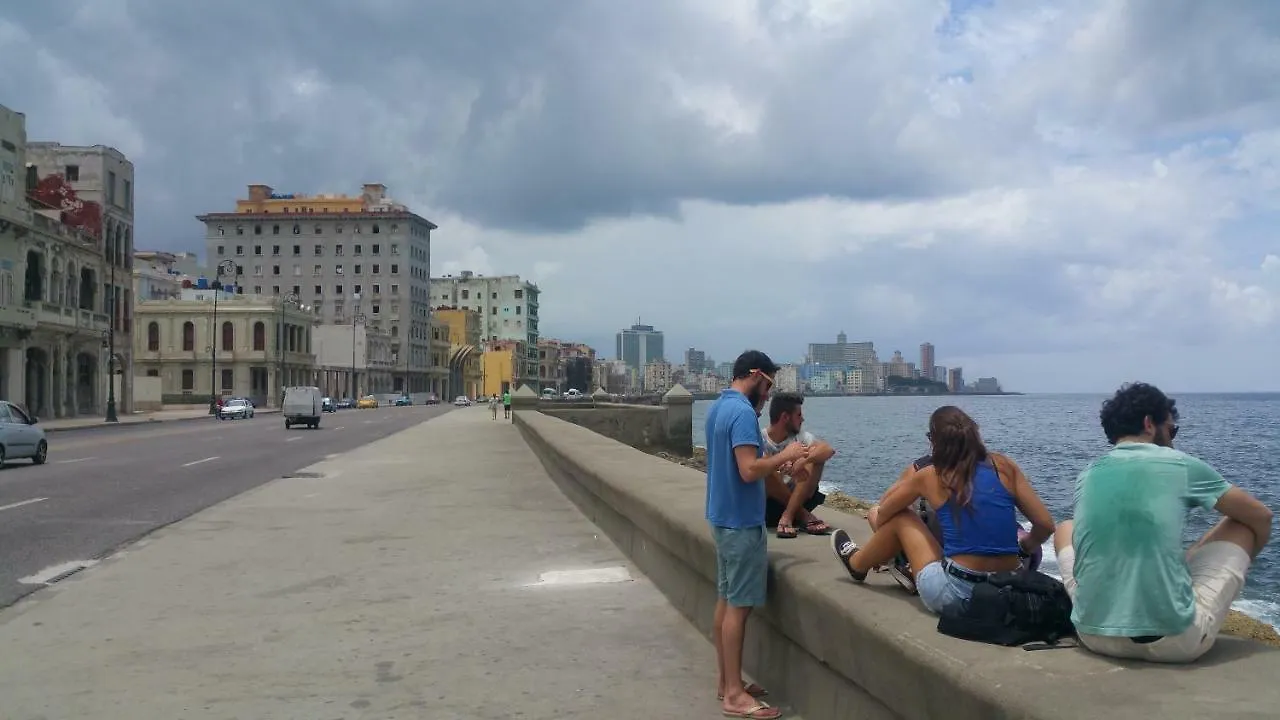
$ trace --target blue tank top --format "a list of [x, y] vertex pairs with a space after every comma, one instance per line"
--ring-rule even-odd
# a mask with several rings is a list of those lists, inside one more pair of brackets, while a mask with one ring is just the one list
[[989, 460], [978, 465], [973, 478], [971, 501], [968, 507], [963, 507], [953, 498], [935, 512], [942, 531], [944, 556], [967, 555], [990, 556], [1015, 555], [1019, 554], [1015, 500], [1001, 482], [995, 469]]

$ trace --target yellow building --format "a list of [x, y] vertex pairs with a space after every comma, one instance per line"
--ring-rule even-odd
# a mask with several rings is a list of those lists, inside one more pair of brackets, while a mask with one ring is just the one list
[[482, 373], [482, 395], [489, 396], [515, 390], [519, 385], [519, 369], [523, 364], [526, 354], [524, 343], [512, 341], [495, 341], [483, 353], [481, 361]]
[[365, 212], [369, 197], [376, 197], [379, 190], [385, 191], [385, 186], [378, 184], [366, 184], [363, 196], [331, 195], [322, 194], [312, 195], [275, 193], [271, 187], [259, 184], [249, 186], [249, 198], [237, 200], [235, 212], [257, 214], [263, 213], [300, 214], [335, 213], [360, 213]]
[[450, 346], [448, 363], [450, 383], [457, 393], [464, 394], [471, 398], [479, 397], [483, 390], [483, 378], [484, 374], [481, 361], [481, 321], [480, 314], [474, 310], [463, 308], [441, 307], [434, 311], [435, 318], [447, 327]]

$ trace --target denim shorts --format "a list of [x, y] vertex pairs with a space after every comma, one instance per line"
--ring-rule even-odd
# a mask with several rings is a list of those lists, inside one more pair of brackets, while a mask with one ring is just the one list
[[974, 583], [965, 580], [948, 573], [945, 564], [950, 561], [945, 560], [928, 564], [916, 573], [915, 581], [918, 594], [926, 609], [937, 615], [948, 616], [961, 613], [973, 595]]
[[717, 585], [718, 597], [724, 599], [733, 607], [755, 607], [764, 605], [767, 594], [767, 573], [768, 565], [766, 527], [762, 525], [748, 528], [730, 528], [711, 526], [717, 557]]

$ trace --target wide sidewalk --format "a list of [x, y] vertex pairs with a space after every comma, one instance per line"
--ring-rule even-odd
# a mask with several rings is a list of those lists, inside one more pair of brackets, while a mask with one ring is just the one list
[[558, 490], [514, 428], [478, 406], [462, 409], [304, 470], [319, 476], [279, 479], [165, 528], [90, 569], [34, 594], [0, 614], [0, 714], [7, 720], [181, 718], [432, 718], [634, 718], [717, 717], [713, 648]]

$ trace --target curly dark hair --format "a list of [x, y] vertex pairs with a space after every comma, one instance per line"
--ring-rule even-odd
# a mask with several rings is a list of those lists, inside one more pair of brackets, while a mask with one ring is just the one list
[[1141, 435], [1144, 431], [1144, 419], [1150, 417], [1155, 425], [1159, 425], [1167, 421], [1170, 417], [1177, 422], [1179, 416], [1175, 400], [1168, 397], [1155, 386], [1141, 382], [1123, 384], [1110, 399], [1104, 401], [1100, 413], [1101, 424], [1108, 442], [1113, 445], [1122, 437]]

